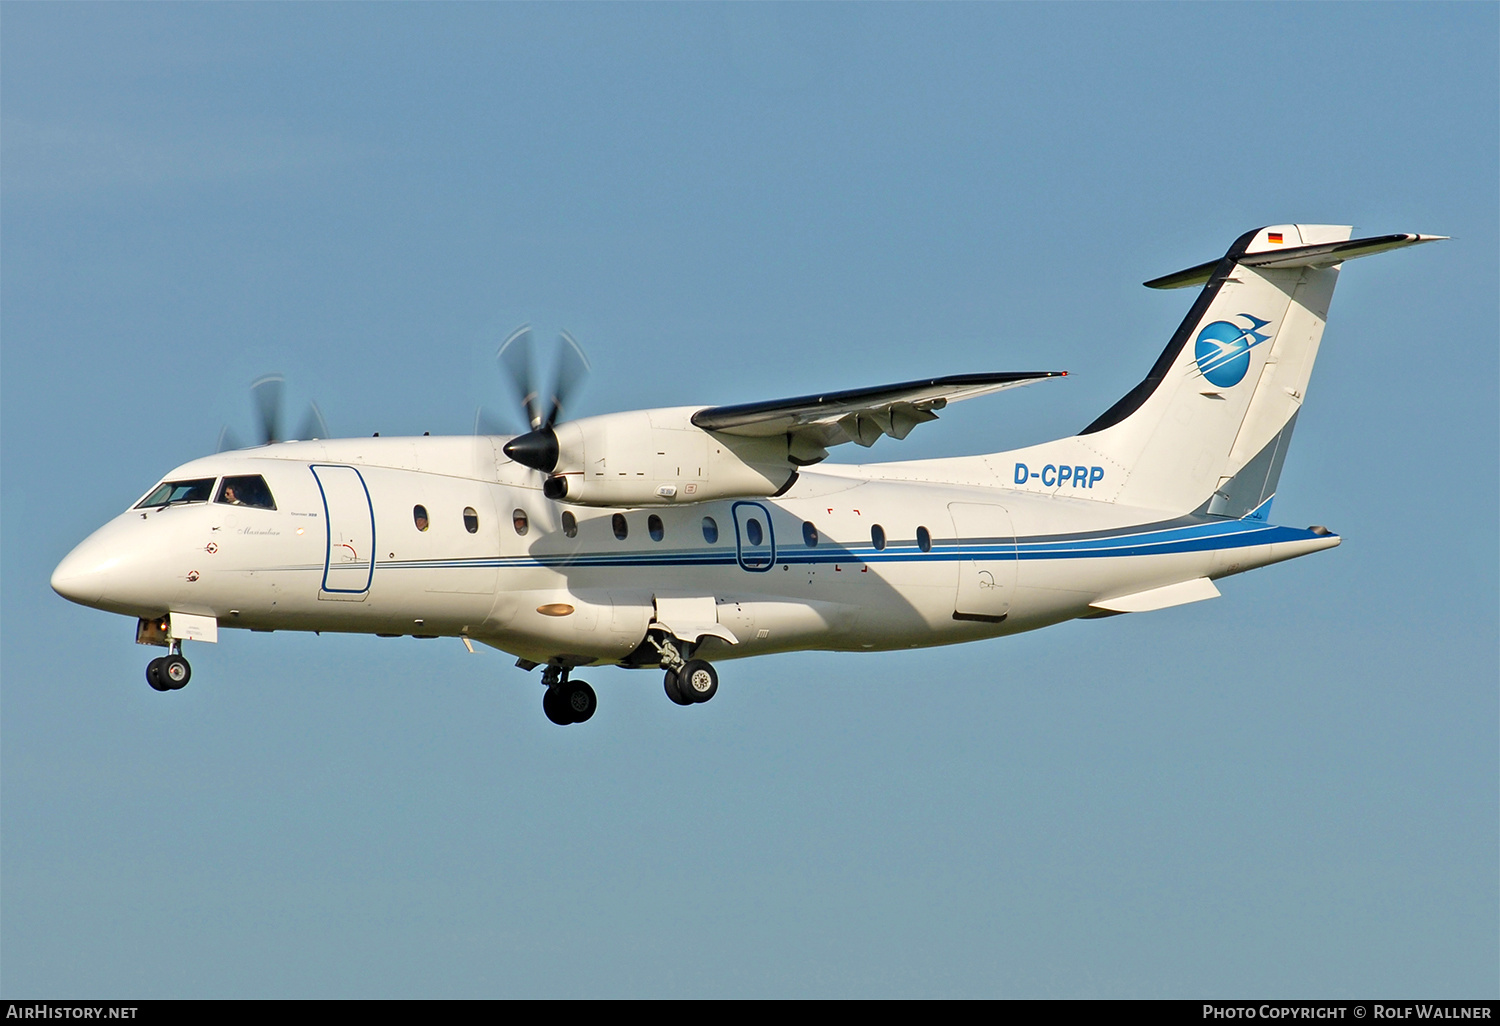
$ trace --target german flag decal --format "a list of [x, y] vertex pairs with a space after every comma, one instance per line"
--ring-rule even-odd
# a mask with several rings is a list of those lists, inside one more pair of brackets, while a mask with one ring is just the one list
[[1267, 241], [1272, 244], [1283, 244], [1283, 234], [1278, 232], [1268, 232]]

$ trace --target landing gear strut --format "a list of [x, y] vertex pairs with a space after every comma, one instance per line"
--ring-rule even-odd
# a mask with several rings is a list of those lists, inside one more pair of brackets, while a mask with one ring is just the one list
[[591, 718], [597, 708], [597, 696], [589, 683], [569, 679], [570, 668], [547, 666], [543, 672], [543, 682], [546, 688], [543, 698], [543, 710], [548, 719], [555, 724], [564, 725], [584, 722]]
[[148, 664], [146, 670], [146, 678], [149, 685], [155, 690], [162, 692], [182, 689], [191, 679], [191, 668], [189, 663], [180, 653], [180, 641], [173, 639], [169, 649], [169, 655], [152, 659]]

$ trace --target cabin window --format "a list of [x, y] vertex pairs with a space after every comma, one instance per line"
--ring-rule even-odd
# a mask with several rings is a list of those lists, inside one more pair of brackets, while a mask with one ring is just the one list
[[573, 538], [577, 536], [578, 530], [578, 525], [575, 515], [570, 511], [564, 511], [561, 516], [561, 523], [562, 529], [566, 537]]
[[213, 489], [214, 478], [171, 482], [163, 482], [138, 504], [136, 508], [157, 507], [184, 503], [207, 502]]
[[477, 534], [479, 525], [477, 513], [473, 507], [465, 507], [463, 511], [463, 520], [466, 531], [471, 534]]
[[617, 513], [612, 516], [611, 521], [613, 532], [616, 538], [623, 541], [628, 537], [628, 524], [624, 515], [620, 513]]
[[706, 542], [710, 544], [717, 543], [719, 536], [719, 530], [715, 520], [709, 516], [705, 516], [702, 521], [702, 532]]
[[225, 504], [275, 510], [277, 506], [263, 477], [259, 475], [225, 477], [217, 494], [216, 502]]
[[750, 545], [754, 546], [758, 546], [762, 544], [764, 540], [764, 531], [758, 519], [751, 518], [746, 521], [746, 534]]
[[514, 530], [518, 536], [525, 536], [529, 530], [529, 521], [527, 513], [523, 509], [517, 508], [513, 510], [512, 520]]
[[871, 533], [872, 542], [876, 550], [884, 550], [886, 546], [886, 535], [882, 526], [877, 524], [872, 526]]
[[816, 547], [820, 541], [818, 531], [812, 522], [804, 522], [802, 526], [802, 532], [805, 543], [807, 547]]
[[662, 541], [664, 537], [664, 527], [662, 519], [657, 515], [653, 514], [648, 517], [648, 531], [652, 540], [658, 542]]
[[429, 519], [427, 509], [422, 505], [415, 505], [413, 509], [413, 519], [417, 530], [421, 532], [426, 532], [429, 527]]
[[930, 533], [925, 526], [919, 526], [916, 534], [918, 546], [922, 552], [930, 552], [932, 548], [932, 541]]

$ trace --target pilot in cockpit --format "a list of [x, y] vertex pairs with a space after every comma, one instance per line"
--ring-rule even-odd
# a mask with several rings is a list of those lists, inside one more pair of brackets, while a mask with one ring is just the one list
[[219, 490], [217, 502], [231, 505], [276, 510], [276, 504], [263, 478], [259, 474], [234, 477], [226, 477]]

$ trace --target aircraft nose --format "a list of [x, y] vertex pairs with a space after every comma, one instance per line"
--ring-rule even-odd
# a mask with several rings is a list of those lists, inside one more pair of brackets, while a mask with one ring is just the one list
[[53, 572], [50, 582], [53, 590], [66, 599], [84, 605], [91, 605], [101, 598], [103, 590], [103, 576], [96, 571], [92, 561], [84, 551], [86, 543], [69, 553]]
[[96, 606], [101, 600], [110, 581], [110, 570], [119, 562], [119, 550], [99, 536], [106, 532], [100, 531], [91, 536], [72, 550], [55, 569], [51, 577], [51, 587], [62, 597], [83, 605]]

